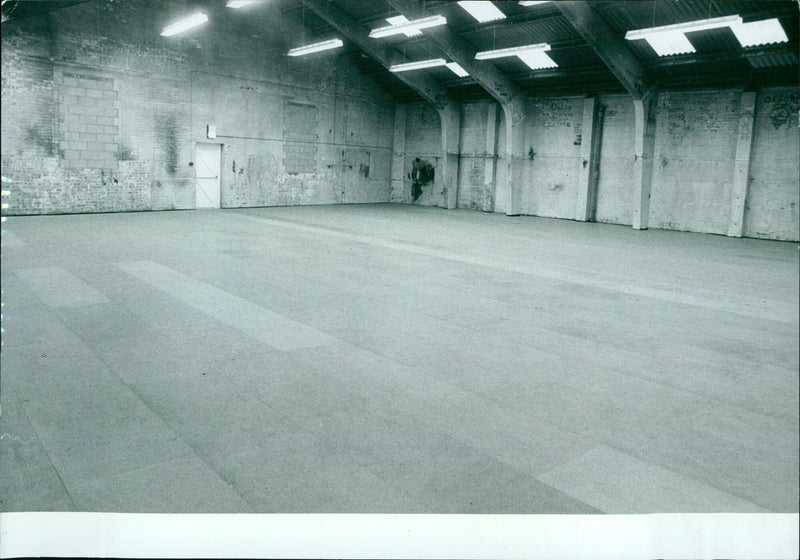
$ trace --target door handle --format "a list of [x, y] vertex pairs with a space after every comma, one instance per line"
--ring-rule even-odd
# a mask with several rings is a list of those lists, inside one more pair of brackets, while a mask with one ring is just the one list
[[215, 179], [219, 178], [219, 176], [196, 176], [196, 179]]

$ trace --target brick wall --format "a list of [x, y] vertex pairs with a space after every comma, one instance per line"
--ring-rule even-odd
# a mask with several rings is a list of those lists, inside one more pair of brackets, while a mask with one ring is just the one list
[[[295, 60], [285, 56], [290, 41], [302, 35], [298, 24], [283, 17], [278, 7], [268, 3], [245, 14], [225, 8], [223, 2], [206, 6], [211, 21], [200, 29], [167, 39], [158, 35], [164, 24], [183, 15], [190, 6], [180, 0], [121, 2], [99, 0], [59, 10], [57, 18], [42, 16], [4, 23], [2, 42], [2, 173], [11, 180], [8, 214], [18, 214], [194, 208], [195, 199], [193, 156], [196, 143], [206, 141], [206, 124], [216, 124], [223, 149], [222, 206], [388, 201], [390, 194], [390, 165], [394, 106], [389, 96], [335, 52]], [[314, 109], [315, 119], [299, 122], [287, 107], [291, 102]], [[370, 162], [351, 173], [355, 145]], [[365, 121], [372, 130], [348, 137], [345, 129], [356, 130]], [[230, 41], [235, 36], [249, 37], [247, 41]]]

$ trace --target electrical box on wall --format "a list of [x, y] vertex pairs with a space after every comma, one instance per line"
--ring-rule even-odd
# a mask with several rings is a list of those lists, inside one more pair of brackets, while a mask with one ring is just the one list
[[208, 124], [207, 127], [207, 138], [212, 139], [216, 138], [216, 126], [212, 124]]

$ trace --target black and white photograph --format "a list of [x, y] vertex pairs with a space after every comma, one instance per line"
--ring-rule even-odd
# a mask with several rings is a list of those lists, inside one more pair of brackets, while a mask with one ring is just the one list
[[798, 0], [482, 1], [404, 0], [2, 0], [0, 158], [2, 169], [2, 346], [0, 350], [0, 558], [50, 556], [360, 558], [798, 558], [800, 306], [800, 7]]

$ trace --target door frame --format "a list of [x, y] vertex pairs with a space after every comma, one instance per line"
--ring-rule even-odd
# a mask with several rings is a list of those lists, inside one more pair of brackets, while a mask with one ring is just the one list
[[[223, 156], [224, 158], [224, 144], [217, 142], [204, 142], [198, 141], [194, 143], [195, 177], [194, 176], [195, 203], [195, 209], [217, 209], [222, 208], [222, 189], [223, 181], [222, 181], [224, 165]], [[204, 146], [213, 146], [218, 148], [219, 152], [219, 162], [218, 191], [217, 203], [216, 206], [210, 207], [206, 206], [202, 207], [197, 207], [198, 183], [197, 185], [198, 178], [197, 174], [198, 166], [197, 159], [198, 150], [201, 145]]]

